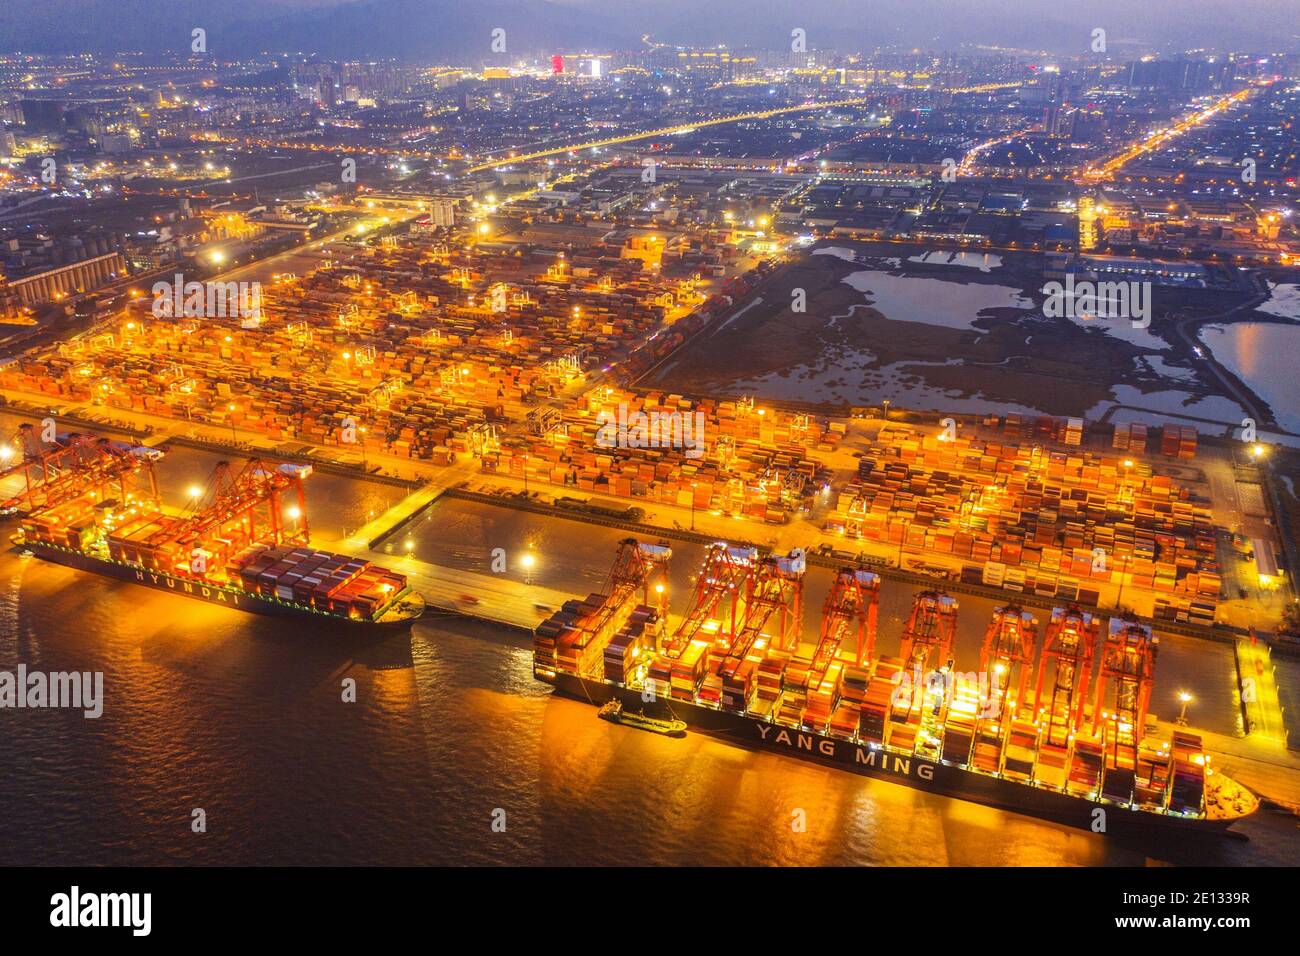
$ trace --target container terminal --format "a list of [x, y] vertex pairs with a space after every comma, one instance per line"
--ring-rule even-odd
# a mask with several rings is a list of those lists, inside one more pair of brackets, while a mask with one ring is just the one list
[[[777, 294], [792, 252], [750, 230], [593, 229], [477, 204], [468, 223], [449, 231], [397, 225], [381, 236], [316, 243], [295, 253], [298, 271], [270, 276], [255, 313], [236, 316], [157, 314], [145, 289], [132, 289], [126, 307], [84, 333], [28, 350], [0, 368], [0, 393], [18, 415], [117, 427], [157, 445], [172, 439], [254, 456], [251, 473], [228, 470], [219, 481], [292, 482], [294, 462], [354, 475], [420, 483], [402, 503], [330, 544], [339, 557], [309, 547], [287, 509], [235, 536], [216, 518], [188, 539], [180, 529], [203, 506], [219, 507], [216, 491], [161, 514], [157, 529], [94, 529], [72, 546], [36, 514], [23, 535], [26, 549], [70, 564], [90, 546], [94, 570], [112, 573], [155, 559], [185, 574], [184, 549], [198, 543], [218, 557], [198, 574], [283, 608], [371, 621], [390, 595], [406, 593], [379, 616], [409, 620], [418, 602], [402, 575], [386, 580], [368, 557], [449, 490], [470, 490], [503, 505], [538, 507], [585, 520], [623, 522], [721, 539], [758, 541], [775, 554], [805, 548], [810, 560], [859, 560], [854, 574], [928, 579], [939, 603], [922, 620], [944, 621], [940, 608], [964, 588], [996, 593], [1008, 607], [1133, 612], [1139, 625], [1240, 643], [1243, 634], [1282, 630], [1281, 602], [1260, 598], [1289, 589], [1261, 446], [1235, 448], [1185, 425], [1146, 426], [1006, 413], [931, 417], [890, 408], [810, 408], [746, 395], [693, 396], [650, 386], [655, 370], [709, 341], [756, 300]], [[800, 621], [786, 601], [797, 590], [788, 576], [753, 557], [765, 569], [752, 587], [768, 618], [722, 624], [702, 610], [692, 637], [669, 641], [650, 686], [693, 678], [709, 657], [694, 642], [727, 641], [728, 661], [693, 690], [713, 713], [739, 709], [793, 722], [802, 710], [872, 744], [845, 708], [845, 666], [824, 643], [807, 677], [748, 660], [772, 640], [783, 654], [799, 652]], [[1037, 738], [1021, 725], [1034, 716], [1017, 679], [992, 699], [1017, 702], [998, 718], [996, 742], [971, 734], [970, 764], [1015, 775], [1025, 746], [1034, 752], [1032, 783], [1086, 772], [1090, 741], [1075, 743], [1100, 706], [1045, 684], [1043, 700], [1069, 696], [1076, 716], [1051, 716]], [[439, 599], [440, 609], [534, 627], [542, 613], [518, 594], [480, 605], [472, 569], [421, 566], [402, 565], [426, 593], [450, 580], [467, 581]], [[959, 751], [963, 708], [954, 688], [938, 712], [880, 742], [925, 761], [951, 732]], [[863, 630], [863, 652], [847, 688], [909, 673], [928, 644], [912, 637], [902, 664], [876, 658], [868, 643], [875, 629], [849, 616], [829, 631]], [[316, 589], [315, 578], [351, 567], [361, 561], [346, 608]], [[26, 462], [60, 450], [30, 434], [13, 444]], [[931, 667], [945, 667], [943, 628], [936, 623]], [[563, 648], [594, 668], [599, 643]], [[1064, 667], [1044, 641], [1037, 673]], [[1112, 735], [1112, 783], [1129, 768]], [[1010, 669], [1033, 669], [1023, 644]], [[1257, 667], [1269, 667], [1253, 641], [1246, 653]], [[723, 567], [718, 572], [748, 582], [749, 571]], [[1081, 685], [1098, 679], [1076, 662]], [[849, 603], [849, 581], [835, 589]]]
[[628, 538], [619, 547], [604, 590], [566, 603], [537, 627], [534, 637], [534, 675], [567, 695], [600, 706], [613, 701], [746, 747], [770, 750], [1099, 832], [1155, 826], [1220, 832], [1258, 809], [1256, 796], [1214, 768], [1196, 732], [1179, 730], [1168, 740], [1157, 737], [1148, 711], [1159, 640], [1150, 627], [1123, 615], [1103, 619], [1074, 605], [1052, 608], [1042, 635], [1035, 614], [1013, 603], [996, 609], [982, 645], [978, 673], [960, 673], [953, 666], [958, 600], [938, 589], [920, 592], [902, 629], [898, 656], [876, 654], [879, 576], [862, 566], [840, 569], [822, 608], [819, 634], [806, 642], [800, 632], [804, 553], [762, 555], [754, 548], [718, 542], [710, 546], [684, 610], [671, 626], [665, 580], [671, 548]]
[[254, 458], [239, 468], [219, 462], [206, 487], [195, 487], [184, 509], [164, 509], [152, 465], [164, 454], [156, 449], [83, 434], [59, 434], [48, 444], [37, 441], [31, 425], [23, 425], [14, 443], [25, 451], [17, 462], [0, 472], [0, 489], [14, 489], [0, 504], [0, 513], [19, 515], [19, 528], [11, 539], [18, 546], [50, 561], [202, 600], [260, 614], [307, 616], [359, 625], [408, 626], [423, 613], [424, 599], [409, 587], [405, 576], [359, 558], [316, 550], [311, 546], [303, 482], [311, 473], [311, 466], [283, 464], [273, 467]]

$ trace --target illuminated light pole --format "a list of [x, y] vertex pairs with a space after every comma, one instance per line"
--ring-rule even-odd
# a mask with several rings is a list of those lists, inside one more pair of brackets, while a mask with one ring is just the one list
[[1122, 597], [1130, 559], [1130, 555], [1126, 554], [1122, 556], [1123, 563], [1120, 574], [1119, 587], [1115, 606], [1117, 610], [1122, 609]]
[[236, 405], [232, 403], [228, 405], [228, 412], [231, 413], [230, 426], [232, 438], [232, 445], [238, 445], [236, 430], [233, 415], [236, 410]]
[[1184, 691], [1180, 691], [1177, 696], [1181, 704], [1181, 708], [1177, 721], [1178, 726], [1187, 726], [1187, 719], [1186, 715], [1188, 704], [1193, 701], [1193, 696], [1188, 692]]
[[695, 531], [696, 492], [697, 486], [697, 482], [692, 482], [691, 485], [692, 490], [691, 507], [691, 530]]

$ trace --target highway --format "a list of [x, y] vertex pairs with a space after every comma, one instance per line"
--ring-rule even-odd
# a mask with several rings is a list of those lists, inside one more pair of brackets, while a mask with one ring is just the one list
[[1222, 98], [1209, 107], [1168, 127], [1156, 131], [1105, 162], [1101, 166], [1088, 168], [1082, 173], [1086, 180], [1095, 181], [1113, 179], [1116, 172], [1137, 157], [1153, 151], [1172, 139], [1207, 122], [1224, 109], [1250, 96], [1257, 88], [1249, 87]]
[[523, 154], [508, 156], [470, 167], [467, 172], [474, 173], [517, 162], [523, 162], [593, 148], [598, 148], [660, 136], [674, 135], [697, 129], [755, 119], [762, 119], [803, 111], [870, 105], [878, 101], [874, 98], [861, 97], [850, 99], [809, 103], [763, 111], [751, 112], [712, 119], [701, 120], [593, 141], [589, 141]]

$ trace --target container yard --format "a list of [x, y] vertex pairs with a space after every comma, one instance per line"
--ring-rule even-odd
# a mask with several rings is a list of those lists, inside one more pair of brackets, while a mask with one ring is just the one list
[[373, 451], [445, 465], [447, 451], [466, 451], [473, 426], [523, 416], [527, 406], [552, 396], [585, 373], [626, 356], [642, 338], [691, 309], [676, 302], [693, 300], [693, 280], [667, 280], [641, 268], [639, 259], [557, 255], [524, 261], [507, 251], [480, 246], [448, 250], [447, 243], [413, 234], [358, 249], [345, 261], [325, 260], [307, 276], [282, 275], [262, 293], [256, 313], [242, 317], [208, 316], [199, 308], [193, 314], [155, 315], [154, 300], [141, 289], [127, 314], [83, 336], [29, 353], [0, 374], [0, 386], [27, 393], [239, 428], [271, 438]]
[[[950, 561], [965, 581], [1096, 606], [1101, 585], [1113, 585], [1119, 595], [1153, 594], [1157, 619], [1212, 625], [1221, 589], [1217, 550], [1218, 528], [1207, 506], [1166, 475], [1156, 474], [1145, 460], [972, 437], [922, 433], [908, 427], [886, 426], [838, 496], [825, 530], [894, 547], [900, 557], [911, 555]], [[1064, 445], [1076, 445], [1067, 424]]]
[[568, 603], [536, 628], [533, 674], [569, 695], [598, 705], [614, 699], [747, 747], [783, 751], [857, 772], [1085, 827], [1159, 826], [1218, 832], [1258, 809], [1255, 796], [1214, 768], [1198, 734], [1182, 728], [1165, 737], [1148, 711], [1159, 642], [1151, 628], [1123, 615], [1110, 618], [1102, 638], [1101, 618], [1072, 604], [1052, 609], [1044, 630], [1033, 612], [1009, 603], [996, 609], [981, 646], [979, 671], [965, 674], [954, 668], [959, 601], [941, 590], [920, 591], [902, 628], [899, 655], [875, 655], [880, 579], [866, 568], [843, 567], [826, 597], [816, 640], [803, 641], [801, 605], [805, 567], [802, 552], [763, 556], [755, 550], [719, 542], [709, 548], [681, 616], [669, 614], [665, 587], [670, 550], [628, 539], [620, 545], [607, 590]]

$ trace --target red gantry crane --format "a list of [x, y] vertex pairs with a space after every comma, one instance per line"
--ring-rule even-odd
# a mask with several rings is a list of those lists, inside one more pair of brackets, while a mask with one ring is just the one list
[[[1075, 606], [1054, 608], [1047, 629], [1035, 690], [1034, 712], [1038, 719], [1048, 721], [1045, 742], [1058, 747], [1067, 747], [1071, 736], [1083, 725], [1088, 687], [1101, 623], [1094, 615]], [[1052, 683], [1044, 703], [1044, 684], [1051, 661]]]
[[[1093, 734], [1102, 733], [1103, 763], [1102, 793], [1109, 798], [1121, 802], [1131, 801], [1139, 788], [1139, 748], [1144, 734], [1145, 722], [1154, 676], [1154, 666], [1158, 640], [1150, 628], [1129, 617], [1115, 617], [1110, 620], [1109, 631], [1104, 644], [1093, 717]], [[1103, 710], [1108, 683], [1114, 685], [1114, 703], [1110, 709]]]
[[723, 662], [721, 673], [725, 680], [733, 676], [757, 642], [774, 614], [778, 616], [780, 628], [776, 640], [777, 648], [792, 651], [797, 644], [802, 615], [802, 585], [806, 564], [802, 549], [793, 549], [787, 557], [767, 556], [752, 565], [748, 574], [743, 616], [738, 630], [731, 631], [731, 638], [727, 659]]
[[1015, 716], [1017, 711], [1026, 702], [1026, 691], [1033, 666], [1037, 633], [1037, 621], [1030, 613], [1015, 605], [996, 608], [986, 633], [981, 652], [981, 672], [987, 676], [987, 691], [980, 712], [994, 719], [1001, 719], [1003, 715]]
[[686, 613], [678, 628], [664, 641], [663, 654], [669, 658], [678, 658], [725, 601], [728, 605], [729, 626], [726, 633], [735, 634], [745, 588], [750, 573], [758, 559], [757, 548], [730, 546], [724, 542], [717, 542], [709, 546]]
[[[666, 609], [666, 588], [667, 566], [672, 550], [665, 544], [644, 544], [631, 537], [620, 542], [603, 593], [608, 596], [592, 619], [583, 625], [590, 634], [590, 641], [601, 647], [626, 623], [635, 607], [634, 599], [641, 590], [641, 604], [657, 609], [660, 621], [664, 620]], [[595, 658], [593, 673], [599, 674], [599, 658]]]
[[[155, 503], [159, 497], [151, 464], [163, 455], [154, 448], [140, 447], [86, 434], [59, 435], [53, 443], [41, 442], [30, 424], [23, 424], [16, 435], [17, 451], [9, 444], [7, 457], [15, 460], [0, 472], [0, 487], [16, 486], [0, 504], [1, 513], [22, 512], [29, 515], [52, 508], [88, 493], [102, 501], [115, 497], [125, 502], [137, 488]], [[143, 481], [139, 480], [138, 471], [143, 473]]]
[[[228, 461], [218, 463], [206, 488], [191, 501], [189, 513], [177, 519], [159, 522], [153, 531], [134, 541], [142, 554], [172, 557], [176, 572], [205, 574], [208, 567], [216, 567], [243, 548], [256, 544], [307, 544], [310, 539], [302, 480], [312, 473], [311, 465], [282, 464], [273, 469], [254, 457], [236, 472]], [[198, 565], [193, 562], [196, 556], [203, 558]]]
[[819, 641], [812, 660], [812, 671], [821, 676], [836, 657], [846, 635], [856, 625], [855, 657], [857, 665], [864, 666], [873, 659], [876, 636], [880, 581], [879, 575], [857, 568], [843, 568], [837, 574], [823, 606]]
[[924, 591], [917, 595], [903, 631], [900, 653], [905, 667], [913, 678], [924, 679], [937, 652], [938, 666], [944, 666], [951, 658], [955, 640], [957, 601], [950, 596], [940, 591]]

